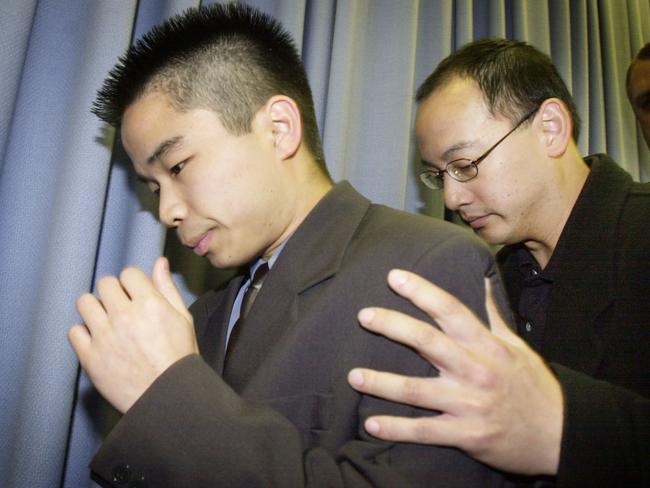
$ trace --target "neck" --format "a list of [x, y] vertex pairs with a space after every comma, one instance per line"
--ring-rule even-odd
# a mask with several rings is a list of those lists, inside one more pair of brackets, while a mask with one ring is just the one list
[[530, 224], [534, 226], [534, 238], [528, 240], [523, 243], [542, 268], [546, 267], [557, 245], [566, 224], [589, 174], [589, 169], [580, 156], [576, 149], [573, 145], [561, 159], [556, 162], [557, 173], [548, 186], [548, 198], [540, 209], [536, 220]]
[[268, 259], [278, 247], [292, 235], [322, 198], [330, 191], [333, 185], [331, 180], [318, 167], [314, 161], [308, 164], [302, 165], [296, 165], [296, 170], [290, 180], [290, 184], [286, 189], [292, 196], [289, 200], [289, 204], [287, 208], [288, 212], [291, 216], [288, 220], [286, 225], [282, 231], [280, 237], [264, 252], [263, 259]]

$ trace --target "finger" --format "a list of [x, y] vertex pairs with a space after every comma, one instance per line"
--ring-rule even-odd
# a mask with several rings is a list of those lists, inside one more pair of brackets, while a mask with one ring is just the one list
[[444, 415], [430, 417], [412, 418], [388, 416], [376, 416], [370, 417], [365, 421], [364, 425], [368, 433], [378, 438], [391, 441], [408, 442], [446, 446], [458, 446], [461, 441], [461, 432], [460, 423], [451, 417]]
[[520, 340], [519, 338], [512, 330], [502, 317], [498, 306], [494, 297], [494, 288], [490, 278], [485, 278], [486, 301], [485, 304], [490, 324], [490, 328], [493, 333], [500, 338], [512, 344], [518, 344]]
[[411, 302], [430, 316], [447, 335], [463, 343], [470, 343], [485, 338], [489, 333], [484, 324], [478, 319], [474, 313], [455, 297], [436, 285], [413, 273], [401, 270], [390, 270], [388, 277], [388, 282], [393, 290]]
[[72, 347], [82, 364], [84, 363], [89, 351], [91, 347], [91, 337], [87, 328], [83, 325], [75, 324], [68, 330], [68, 339]]
[[152, 274], [152, 278], [154, 286], [158, 291], [164, 297], [179, 311], [185, 313], [186, 307], [179, 291], [171, 275], [169, 267], [169, 261], [164, 257], [159, 257], [154, 264]]
[[119, 280], [121, 285], [131, 298], [133, 300], [139, 300], [150, 297], [152, 294], [157, 295], [158, 293], [150, 279], [145, 272], [138, 268], [134, 267], [127, 267], [120, 274]]
[[442, 332], [430, 324], [420, 321], [400, 312], [375, 307], [362, 309], [358, 315], [358, 320], [364, 328], [383, 335], [388, 338], [413, 348], [430, 363], [442, 371], [446, 371], [457, 374], [461, 374], [473, 366], [466, 350]]
[[355, 390], [392, 401], [432, 410], [448, 412], [452, 410], [458, 392], [441, 378], [430, 377], [426, 378], [407, 377], [391, 373], [380, 372], [363, 368], [355, 368], [348, 373], [348, 382]]
[[87, 293], [77, 299], [76, 303], [76, 307], [88, 330], [91, 335], [109, 324], [106, 310], [94, 295]]
[[126, 292], [118, 280], [118, 279], [113, 276], [107, 276], [102, 278], [97, 282], [96, 287], [97, 292], [101, 304], [109, 316], [117, 313], [129, 305], [130, 299]]

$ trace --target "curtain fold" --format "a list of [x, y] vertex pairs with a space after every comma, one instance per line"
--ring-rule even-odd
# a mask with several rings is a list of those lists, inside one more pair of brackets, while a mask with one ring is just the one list
[[[73, 303], [80, 294], [93, 291], [95, 280], [131, 264], [149, 270], [156, 256], [164, 252], [172, 260], [172, 270], [187, 301], [230, 276], [231, 271], [216, 271], [186, 249], [156, 222], [156, 202], [134, 179], [127, 157], [113, 133], [88, 112], [96, 91], [114, 62], [132, 41], [169, 16], [201, 2], [197, 0], [0, 0], [0, 469], [5, 487], [90, 487], [87, 465], [102, 438], [118, 417], [95, 392], [79, 368], [65, 333], [78, 319]], [[445, 56], [466, 42], [483, 37], [510, 37], [528, 41], [551, 56], [573, 93], [583, 122], [579, 148], [583, 153], [608, 152], [638, 180], [650, 180], [650, 156], [625, 95], [625, 73], [630, 59], [650, 38], [650, 0], [252, 0], [248, 2], [278, 18], [293, 35], [302, 53], [312, 87], [328, 165], [334, 179], [348, 179], [373, 201], [441, 218], [444, 213], [440, 195], [425, 190], [418, 182], [419, 159], [413, 134], [415, 89]]]
[[13, 115], [21, 78], [36, 9], [37, 0], [26, 0], [22, 2], [9, 2], [2, 7], [0, 18], [0, 64], [0, 87], [2, 87], [2, 96], [0, 96], [0, 171], [1, 171], [10, 128], [10, 122]]

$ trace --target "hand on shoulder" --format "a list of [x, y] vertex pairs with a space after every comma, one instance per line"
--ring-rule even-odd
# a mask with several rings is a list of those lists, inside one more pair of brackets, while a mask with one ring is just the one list
[[439, 377], [416, 378], [359, 368], [351, 371], [348, 378], [351, 386], [361, 392], [440, 412], [437, 416], [418, 418], [375, 416], [367, 419], [365, 425], [367, 432], [386, 440], [422, 443], [458, 447], [481, 462], [511, 472], [525, 474], [555, 474], [558, 468], [563, 421], [563, 394], [559, 383], [542, 358], [509, 328], [500, 315], [492, 295], [490, 283], [486, 278], [486, 304], [491, 330], [470, 310], [455, 298], [437, 286], [410, 272], [394, 270], [389, 273], [388, 282], [393, 290], [426, 312], [438, 324], [439, 329], [401, 313], [381, 308], [369, 308], [359, 311], [359, 321], [363, 327], [413, 348], [440, 371]]

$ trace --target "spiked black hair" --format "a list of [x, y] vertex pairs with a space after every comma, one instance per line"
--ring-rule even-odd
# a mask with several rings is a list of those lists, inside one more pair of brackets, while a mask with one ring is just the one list
[[92, 112], [106, 122], [118, 128], [126, 109], [146, 92], [159, 91], [168, 96], [177, 109], [207, 108], [216, 112], [225, 128], [234, 134], [239, 135], [250, 132], [253, 115], [274, 95], [290, 96], [299, 106], [306, 145], [324, 170], [324, 159], [314, 109], [311, 91], [304, 68], [296, 47], [290, 36], [278, 22], [267, 15], [246, 5], [230, 4], [224, 5], [216, 4], [208, 7], [191, 8], [155, 27], [129, 48], [110, 72], [93, 103]]

